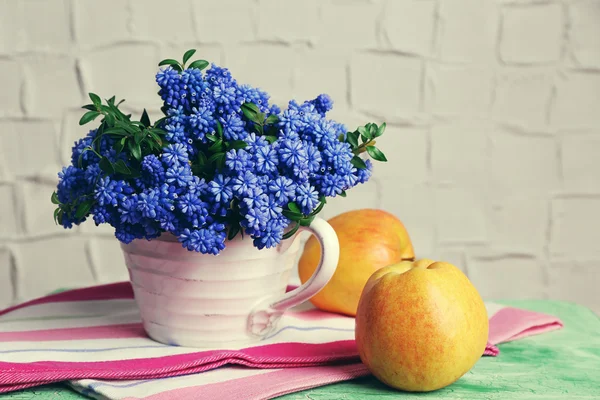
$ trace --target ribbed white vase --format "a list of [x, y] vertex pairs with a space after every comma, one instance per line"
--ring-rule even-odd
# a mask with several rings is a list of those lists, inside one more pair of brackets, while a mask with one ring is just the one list
[[135, 296], [147, 334], [155, 340], [166, 344], [204, 348], [240, 344], [261, 340], [276, 328], [279, 319], [285, 310], [307, 300], [324, 287], [335, 271], [339, 256], [339, 244], [334, 231], [325, 220], [316, 218], [309, 227], [304, 228], [317, 236], [323, 250], [320, 264], [312, 278], [303, 285], [286, 294], [286, 288], [300, 248], [298, 237], [285, 240], [276, 248], [259, 250], [254, 247], [250, 238], [239, 236], [232, 241], [227, 241], [225, 249], [217, 256], [202, 254], [185, 250], [173, 235], [164, 235], [151, 241], [135, 240], [131, 243], [121, 245], [124, 254]]

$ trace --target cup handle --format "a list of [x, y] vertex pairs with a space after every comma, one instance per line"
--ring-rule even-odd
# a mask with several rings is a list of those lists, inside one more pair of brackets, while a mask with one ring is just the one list
[[306, 301], [319, 292], [329, 281], [332, 277], [337, 267], [339, 259], [339, 242], [336, 233], [329, 223], [317, 216], [309, 226], [300, 228], [315, 235], [321, 247], [321, 256], [319, 264], [310, 279], [302, 285], [291, 291], [274, 299], [271, 297], [260, 302], [253, 310], [250, 314], [248, 320], [248, 330], [252, 335], [263, 337], [267, 335], [272, 329], [285, 310], [297, 305]]

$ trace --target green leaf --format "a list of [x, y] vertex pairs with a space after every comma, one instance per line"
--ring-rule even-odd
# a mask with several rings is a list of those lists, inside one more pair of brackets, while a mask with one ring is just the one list
[[299, 221], [304, 218], [304, 215], [301, 213], [299, 213], [284, 209], [282, 212], [283, 215], [289, 219], [293, 221]]
[[180, 66], [180, 64], [177, 60], [171, 59], [165, 59], [160, 62], [159, 62], [158, 66], [169, 65], [173, 67], [174, 66]]
[[372, 139], [373, 137], [371, 133], [367, 128], [363, 127], [360, 127], [356, 130], [360, 133], [361, 137], [363, 143], [365, 143]]
[[265, 138], [265, 140], [271, 144], [275, 142], [278, 138], [276, 136], [268, 135], [263, 137]]
[[208, 158], [207, 163], [212, 164], [210, 163], [215, 163], [220, 159], [224, 159], [225, 155], [225, 153], [215, 153]]
[[125, 141], [126, 143], [127, 138], [123, 137], [122, 139], [115, 142], [113, 146], [113, 147], [117, 153], [118, 154], [120, 154], [123, 150], [125, 146]]
[[221, 151], [223, 146], [223, 140], [221, 139], [219, 139], [209, 147], [208, 151], [212, 153]]
[[310, 226], [310, 225], [316, 216], [309, 216], [306, 218], [304, 218], [299, 221], [300, 225], [303, 226]]
[[147, 109], [144, 109], [140, 119], [140, 122], [144, 125], [142, 126], [147, 127], [151, 126], [151, 124], [150, 119], [146, 110]]
[[163, 146], [163, 142], [159, 135], [153, 130], [146, 130], [146, 131], [152, 138], [157, 146], [157, 149], [159, 149]]
[[346, 196], [347, 198], [347, 194], [345, 190], [344, 190], [338, 195], [345, 198]]
[[128, 141], [128, 147], [130, 151], [132, 156], [139, 161], [142, 157], [141, 148], [139, 143], [134, 143], [132, 140]]
[[101, 115], [99, 112], [95, 111], [88, 111], [82, 116], [79, 122], [79, 125], [84, 125], [91, 121], [95, 119], [100, 115]]
[[345, 140], [345, 136], [344, 134], [340, 134], [339, 136], [338, 134], [338, 141], [340, 142], [344, 142]]
[[257, 122], [257, 112], [247, 106], [249, 104], [253, 104], [251, 103], [246, 103], [242, 104], [241, 109], [245, 117], [249, 120], [255, 122]]
[[260, 110], [257, 105], [252, 102], [246, 102], [241, 105], [242, 108], [247, 108], [257, 114], [260, 113]]
[[347, 142], [354, 148], [358, 147], [358, 132], [349, 132], [346, 137]]
[[129, 133], [124, 130], [123, 128], [118, 127], [115, 127], [107, 129], [102, 133], [109, 135], [116, 136], [129, 136]]
[[130, 169], [123, 160], [118, 160], [117, 162], [113, 164], [114, 170], [118, 173], [125, 175], [129, 175], [131, 174], [131, 170]]
[[263, 125], [259, 124], [260, 123], [256, 123], [255, 122], [254, 127], [259, 135], [264, 135], [264, 130]]
[[270, 115], [269, 115], [265, 121], [265, 124], [274, 124], [279, 122], [279, 117], [278, 119], [277, 115], [272, 114]]
[[191, 49], [187, 51], [186, 51], [183, 57], [183, 64], [187, 63], [187, 62], [196, 52], [196, 50], [195, 49]]
[[76, 220], [80, 220], [89, 214], [89, 212], [94, 204], [94, 200], [87, 200], [86, 202], [80, 203], [76, 210], [75, 215]]
[[199, 151], [197, 161], [198, 165], [202, 166], [202, 165], [206, 164], [207, 160], [207, 158], [205, 154], [201, 151]]
[[[56, 224], [62, 223], [62, 209], [59, 207], [55, 209], [54, 214], [54, 220]], [[60, 219], [60, 223], [59, 220], [59, 214], [61, 218]]]
[[228, 141], [229, 148], [239, 150], [237, 149], [242, 149], [246, 148], [248, 144], [245, 141], [241, 140], [237, 140], [229, 142]]
[[192, 68], [196, 68], [200, 70], [202, 70], [206, 68], [209, 64], [209, 62], [205, 60], [197, 60], [193, 62], [188, 66], [188, 69]]
[[134, 135], [134, 140], [136, 144], [138, 144], [142, 142], [142, 141], [145, 137], [145, 132], [144, 132], [140, 130], [138, 131], [136, 131]]
[[60, 204], [60, 202], [58, 198], [57, 192], [53, 192], [51, 196], [51, 202], [54, 204]]
[[223, 136], [223, 128], [221, 123], [219, 122], [221, 121], [216, 120], [216, 132], [218, 137], [222, 138]]
[[360, 169], [366, 169], [367, 167], [364, 161], [360, 157], [356, 156], [355, 156], [350, 160], [353, 166]]
[[240, 227], [239, 223], [235, 223], [230, 225], [227, 238], [229, 239], [227, 240], [233, 240], [237, 235], [240, 231]]
[[215, 142], [220, 139], [215, 135], [211, 134], [207, 134], [206, 136], [208, 140], [212, 142]]
[[386, 128], [386, 123], [384, 122], [378, 127], [377, 131], [374, 135], [375, 138], [383, 135], [384, 132]]
[[377, 147], [373, 146], [368, 146], [366, 149], [370, 156], [374, 159], [378, 161], [385, 162], [387, 161], [387, 159], [383, 152], [380, 151]]
[[87, 110], [94, 111], [98, 111], [97, 107], [92, 104], [90, 104], [82, 106], [82, 108]]
[[370, 123], [368, 128], [368, 132], [369, 132], [371, 138], [375, 137], [374, 136], [377, 132], [377, 125], [373, 123]]
[[293, 212], [297, 213], [302, 214], [302, 213], [298, 205], [294, 202], [289, 202], [287, 205], [288, 209]]
[[93, 93], [90, 92], [88, 95], [95, 107], [96, 105], [97, 109], [101, 104], [102, 103], [101, 98], [97, 95]]
[[297, 222], [293, 228], [282, 236], [283, 241], [284, 240], [289, 238], [293, 236], [299, 229], [301, 225]]
[[114, 169], [113, 165], [107, 157], [102, 157], [99, 163], [99, 165], [100, 169], [110, 175], [114, 174]]

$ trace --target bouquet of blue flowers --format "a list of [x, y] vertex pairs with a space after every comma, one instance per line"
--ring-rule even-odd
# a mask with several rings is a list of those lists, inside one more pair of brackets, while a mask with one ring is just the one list
[[152, 124], [145, 109], [138, 122], [123, 113], [114, 97], [103, 102], [97, 94], [89, 93], [92, 103], [84, 106], [87, 111], [80, 120], [81, 126], [101, 117], [101, 123], [73, 146], [71, 164], [60, 171], [57, 191], [52, 194], [52, 202], [57, 205], [54, 215], [56, 221], [67, 229], [91, 216], [96, 224], [108, 223], [115, 228], [115, 236], [124, 243], [143, 238], [150, 240], [168, 232], [176, 236], [186, 249], [206, 254], [218, 254], [236, 234], [249, 235], [258, 249], [273, 247], [294, 234], [300, 226], [309, 225], [325, 204], [327, 197], [345, 196], [347, 190], [370, 179], [372, 162], [359, 156], [368, 155], [375, 160], [386, 161], [384, 154], [375, 146], [375, 139], [383, 134], [386, 125], [367, 124], [350, 133], [342, 124], [326, 118], [326, 114], [332, 107], [332, 99], [324, 94], [302, 104], [292, 100], [284, 110], [269, 102], [269, 95], [262, 90], [238, 83], [227, 69], [213, 64], [204, 72], [210, 63], [198, 59], [185, 66], [196, 50], [188, 50], [180, 62], [169, 58], [158, 64], [163, 67], [156, 75], [164, 117]]

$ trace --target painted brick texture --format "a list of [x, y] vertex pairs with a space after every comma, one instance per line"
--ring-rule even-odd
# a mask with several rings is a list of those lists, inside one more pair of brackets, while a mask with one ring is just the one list
[[600, 312], [600, 252], [597, 244], [600, 205], [600, 0], [509, 1], [505, 0], [386, 0], [325, 1], [271, 0], [174, 0], [167, 7], [159, 1], [119, 0], [0, 0], [0, 293], [0, 307], [47, 293], [60, 287], [80, 286], [128, 279], [119, 248], [109, 229], [86, 225], [67, 231], [53, 225], [50, 197], [60, 166], [69, 160], [71, 144], [86, 132], [77, 123], [87, 91], [126, 99], [131, 112], [160, 106], [154, 82], [157, 60], [180, 56], [187, 48], [196, 47], [202, 57], [229, 67], [237, 79], [266, 89], [281, 106], [292, 97], [303, 100], [325, 92], [335, 98], [333, 116], [350, 126], [371, 120], [387, 121], [389, 129], [381, 144], [391, 161], [377, 165], [372, 181], [351, 191], [346, 199], [334, 199], [324, 211], [326, 218], [354, 208], [381, 207], [399, 216], [409, 228], [418, 256], [448, 260], [465, 270], [485, 298], [552, 298], [578, 302]]

